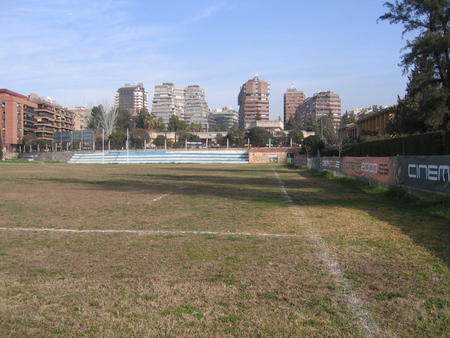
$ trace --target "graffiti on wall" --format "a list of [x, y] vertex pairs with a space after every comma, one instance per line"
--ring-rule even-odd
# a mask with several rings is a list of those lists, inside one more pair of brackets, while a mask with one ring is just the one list
[[413, 156], [379, 157], [346, 157], [342, 158], [334, 157], [324, 157], [320, 159], [320, 169], [333, 171], [342, 173], [346, 175], [368, 179], [387, 184], [400, 185], [431, 192], [450, 193], [450, 155], [444, 156], [425, 156], [421, 157]]

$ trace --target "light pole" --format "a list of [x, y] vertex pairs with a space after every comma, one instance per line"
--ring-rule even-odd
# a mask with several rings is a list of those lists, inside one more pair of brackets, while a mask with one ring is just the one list
[[104, 165], [104, 160], [105, 144], [105, 136], [104, 138], [105, 134], [104, 129], [102, 129], [102, 162]]
[[206, 149], [208, 149], [209, 133], [209, 122], [207, 122], [206, 127], [206, 131], [207, 135], [206, 136]]

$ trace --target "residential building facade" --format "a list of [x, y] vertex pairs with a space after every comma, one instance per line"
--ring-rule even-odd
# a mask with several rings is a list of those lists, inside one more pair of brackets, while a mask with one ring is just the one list
[[230, 107], [222, 107], [224, 108], [211, 110], [211, 115], [215, 118], [216, 128], [218, 131], [228, 131], [233, 129], [237, 129], [239, 125], [239, 113], [234, 109]]
[[336, 132], [339, 130], [341, 122], [341, 100], [339, 94], [330, 91], [315, 93], [314, 96], [307, 98], [302, 104], [298, 106], [298, 110], [302, 119], [305, 125], [309, 119], [313, 119], [317, 121], [322, 118], [327, 117], [331, 118], [332, 123]]
[[139, 113], [142, 108], [148, 108], [148, 94], [144, 87], [143, 83], [139, 83], [135, 85], [130, 84], [126, 84], [122, 87], [117, 90], [115, 97], [115, 106], [119, 108], [128, 110], [130, 114], [135, 115]]
[[180, 119], [184, 120], [185, 92], [185, 88], [176, 86], [172, 83], [163, 83], [163, 84], [155, 86], [154, 95], [152, 103], [151, 113], [157, 117], [162, 119], [165, 125], [167, 125], [172, 115], [177, 115]]
[[49, 98], [42, 98], [35, 94], [31, 94], [27, 96], [5, 89], [0, 89], [0, 136], [2, 143], [6, 149], [14, 151], [19, 150], [25, 136], [29, 135], [39, 140], [43, 140], [52, 141], [54, 133], [58, 131], [70, 131], [74, 130], [75, 113], [59, 105]]
[[34, 110], [37, 108], [37, 104], [29, 100], [27, 96], [5, 89], [0, 89], [0, 140], [3, 147], [10, 151], [18, 150], [16, 149], [22, 144], [24, 135], [32, 134], [33, 135], [35, 131], [35, 114]]
[[239, 127], [242, 129], [248, 129], [251, 124], [258, 120], [269, 120], [269, 106], [270, 84], [260, 79], [257, 73], [254, 78], [244, 83], [241, 87], [238, 98], [239, 110]]
[[78, 106], [76, 107], [71, 109], [71, 110], [74, 114], [74, 130], [84, 130], [88, 129], [90, 114], [91, 116], [91, 109], [83, 106]]
[[185, 99], [184, 120], [189, 124], [194, 124], [201, 125], [202, 129], [205, 130], [209, 129], [209, 115], [210, 111], [205, 99], [205, 90], [197, 85], [191, 85], [186, 87], [185, 94]]
[[283, 114], [284, 120], [285, 129], [289, 120], [295, 116], [296, 109], [303, 103], [305, 99], [305, 95], [303, 91], [298, 90], [292, 85], [284, 94], [284, 116]]
[[35, 122], [34, 124], [35, 128], [34, 132], [37, 139], [52, 141], [55, 132], [65, 132], [74, 130], [75, 116], [74, 112], [58, 104], [50, 98], [46, 97], [44, 98], [40, 97], [35, 94], [29, 94], [29, 100], [37, 104], [37, 108], [34, 109], [34, 114]]
[[392, 119], [392, 114], [388, 106], [374, 105], [369, 107], [352, 110], [345, 113], [342, 118], [340, 133], [341, 137], [355, 140], [365, 134], [379, 135], [385, 133], [390, 120]]
[[162, 119], [165, 125], [169, 124], [170, 117], [174, 115], [178, 116], [180, 120], [182, 120], [189, 124], [193, 123], [200, 125], [203, 130], [206, 130], [211, 127], [215, 122], [211, 120], [210, 111], [205, 96], [205, 90], [197, 85], [192, 85], [185, 87], [180, 87], [176, 86], [172, 83], [164, 83], [160, 85], [156, 85], [153, 99], [151, 113], [157, 117]]

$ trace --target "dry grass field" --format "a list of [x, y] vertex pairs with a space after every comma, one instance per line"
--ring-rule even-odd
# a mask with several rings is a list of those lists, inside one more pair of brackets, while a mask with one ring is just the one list
[[[381, 190], [329, 179], [305, 170], [263, 165], [81, 165], [30, 163], [0, 163], [0, 336], [88, 336], [124, 337], [129, 336], [240, 336], [249, 337], [292, 336], [360, 336], [443, 337], [448, 335], [450, 301], [449, 297], [450, 229], [448, 219], [435, 208], [428, 212]], [[74, 232], [35, 231], [36, 228], [70, 229]], [[90, 230], [118, 230], [118, 232], [94, 232]]]

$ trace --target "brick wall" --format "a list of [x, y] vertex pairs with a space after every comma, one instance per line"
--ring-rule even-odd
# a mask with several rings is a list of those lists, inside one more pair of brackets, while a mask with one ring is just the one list
[[287, 163], [288, 154], [290, 153], [293, 154], [298, 152], [298, 148], [251, 148], [249, 152], [249, 164], [280, 163], [284, 164]]

